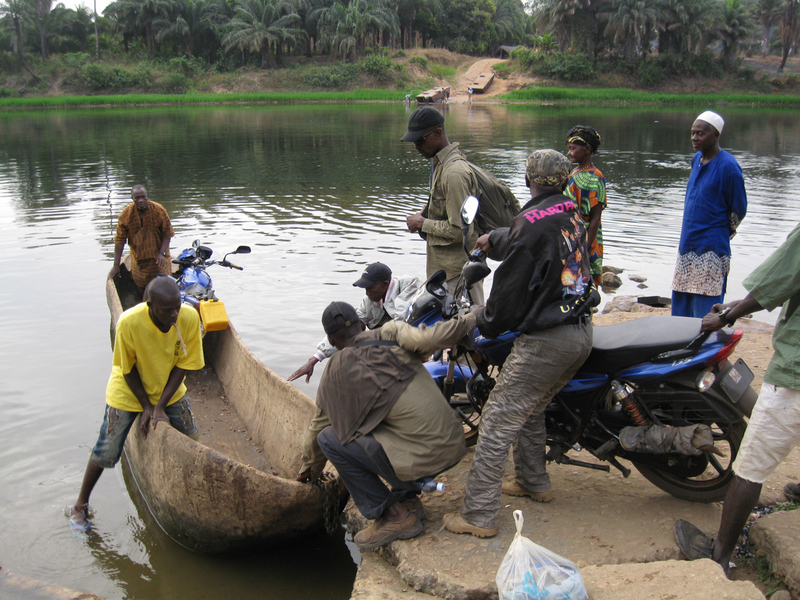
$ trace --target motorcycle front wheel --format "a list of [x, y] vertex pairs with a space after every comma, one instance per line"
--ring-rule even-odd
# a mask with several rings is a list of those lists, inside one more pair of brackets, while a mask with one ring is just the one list
[[633, 465], [646, 479], [662, 490], [678, 498], [690, 501], [705, 503], [723, 501], [734, 476], [732, 464], [738, 452], [746, 427], [743, 420], [721, 423], [715, 422], [709, 424], [714, 440], [714, 445], [722, 451], [722, 456], [707, 452], [699, 457], [647, 455], [639, 455], [642, 460], [632, 459]]

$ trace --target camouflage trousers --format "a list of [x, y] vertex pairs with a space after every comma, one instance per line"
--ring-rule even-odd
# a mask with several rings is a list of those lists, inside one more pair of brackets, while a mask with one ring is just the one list
[[482, 527], [495, 527], [496, 519], [501, 507], [501, 486], [510, 448], [513, 442], [516, 481], [530, 491], [539, 492], [550, 491], [551, 485], [546, 470], [546, 437], [544, 411], [551, 399], [572, 377], [587, 358], [592, 346], [592, 325], [587, 323], [562, 326], [529, 334], [523, 334], [517, 339], [483, 411], [478, 442], [474, 460], [467, 480], [461, 514], [469, 523]]

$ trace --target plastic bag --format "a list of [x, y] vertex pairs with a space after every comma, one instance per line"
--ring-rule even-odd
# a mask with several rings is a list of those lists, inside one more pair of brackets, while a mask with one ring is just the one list
[[498, 570], [496, 581], [500, 600], [588, 600], [588, 595], [581, 575], [576, 565], [570, 561], [536, 544], [522, 535], [523, 518], [521, 510], [517, 510], [513, 513], [516, 524], [517, 532]]

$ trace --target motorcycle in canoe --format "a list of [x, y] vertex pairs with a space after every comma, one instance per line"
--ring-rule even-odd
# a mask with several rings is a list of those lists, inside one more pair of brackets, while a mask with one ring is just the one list
[[[195, 552], [211, 555], [237, 553], [275, 546], [319, 530], [323, 526], [325, 505], [342, 499], [338, 489], [333, 491], [295, 481], [305, 431], [314, 413], [314, 401], [275, 374], [250, 352], [234, 328], [230, 326], [223, 330], [207, 332], [204, 341], [206, 367], [187, 376], [187, 393], [200, 432], [199, 443], [168, 427], [159, 427], [144, 439], [136, 425], [132, 428], [125, 445], [124, 458], [138, 489], [159, 526], [176, 542]], [[138, 302], [138, 294], [129, 274], [129, 259], [126, 255], [120, 275], [107, 282], [106, 290], [113, 331], [121, 312]]]

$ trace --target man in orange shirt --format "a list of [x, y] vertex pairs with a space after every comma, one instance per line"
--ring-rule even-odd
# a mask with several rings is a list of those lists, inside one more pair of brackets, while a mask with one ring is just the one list
[[168, 214], [162, 205], [149, 200], [146, 189], [141, 185], [137, 185], [132, 188], [131, 194], [133, 202], [122, 211], [119, 218], [115, 238], [115, 247], [114, 264], [108, 276], [109, 280], [119, 273], [122, 254], [126, 241], [130, 248], [131, 256], [132, 278], [141, 292], [155, 276], [162, 273], [170, 275], [169, 243], [174, 234]]

